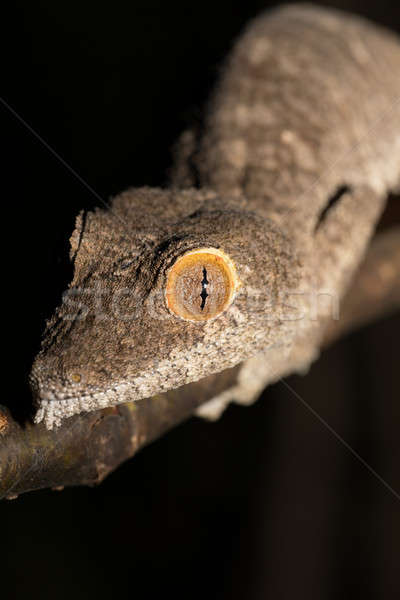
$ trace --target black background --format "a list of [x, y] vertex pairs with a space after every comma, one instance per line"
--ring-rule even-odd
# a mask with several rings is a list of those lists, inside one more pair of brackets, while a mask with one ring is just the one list
[[[231, 407], [220, 421], [212, 425], [193, 418], [142, 452], [112, 475], [97, 489], [76, 488], [60, 492], [40, 491], [0, 505], [0, 593], [2, 598], [159, 598], [170, 595], [176, 598], [260, 599], [265, 598], [400, 598], [400, 501], [349, 452], [282, 384], [277, 384], [252, 408]], [[170, 162], [170, 148], [180, 131], [197, 115], [218, 73], [218, 65], [245, 22], [269, 3], [260, 1], [187, 3], [143, 1], [106, 3], [27, 0], [16, 4], [13, 15], [2, 15], [1, 96], [104, 199], [131, 185], [163, 185]], [[30, 404], [25, 378], [39, 343], [44, 319], [50, 315], [70, 277], [67, 242], [78, 210], [98, 205], [100, 201], [65, 168], [4, 106], [0, 106], [0, 126], [2, 146], [2, 240], [7, 240], [2, 255], [2, 295], [10, 307], [3, 314], [3, 401], [21, 414]], [[389, 318], [345, 339], [325, 353], [306, 378], [290, 378], [290, 384], [396, 491], [400, 492], [400, 421], [398, 353], [400, 318]], [[400, 6], [396, 1], [329, 2], [358, 12], [400, 31]]]

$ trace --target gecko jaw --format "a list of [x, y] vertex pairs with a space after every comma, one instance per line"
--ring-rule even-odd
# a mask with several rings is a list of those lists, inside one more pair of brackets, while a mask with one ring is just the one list
[[[88, 393], [70, 395], [48, 391], [43, 391], [36, 394], [36, 403], [38, 409], [34, 418], [34, 423], [39, 423], [43, 421], [48, 429], [60, 426], [63, 420], [76, 414], [97, 410], [122, 403], [142, 399], [134, 397], [132, 384], [126, 382], [111, 386], [105, 389], [95, 389]], [[130, 396], [125, 398], [126, 394]]]

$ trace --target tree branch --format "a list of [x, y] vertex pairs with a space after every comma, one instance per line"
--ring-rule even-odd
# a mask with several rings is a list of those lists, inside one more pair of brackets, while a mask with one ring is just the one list
[[[18, 423], [6, 408], [0, 406], [0, 498], [6, 497], [11, 498], [27, 491], [49, 487], [54, 488], [72, 485], [92, 485], [100, 482], [124, 461], [131, 457], [141, 448], [190, 416], [198, 406], [235, 384], [240, 367], [236, 367], [141, 402], [127, 404], [70, 418], [60, 427], [50, 431], [42, 424]], [[353, 329], [400, 308], [400, 226], [377, 237], [371, 246], [347, 296], [343, 302], [340, 319], [332, 323], [326, 334], [326, 346]]]

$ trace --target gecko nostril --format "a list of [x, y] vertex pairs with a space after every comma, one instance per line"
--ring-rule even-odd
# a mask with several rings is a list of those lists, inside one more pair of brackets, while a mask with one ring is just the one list
[[74, 383], [80, 383], [82, 379], [81, 375], [78, 373], [75, 372], [70, 375], [71, 382], [72, 381]]

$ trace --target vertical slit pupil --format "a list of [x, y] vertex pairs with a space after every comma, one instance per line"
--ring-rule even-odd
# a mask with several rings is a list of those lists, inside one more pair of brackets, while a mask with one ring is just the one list
[[207, 271], [205, 267], [203, 267], [203, 279], [201, 283], [202, 285], [202, 290], [200, 295], [202, 299], [200, 309], [203, 310], [205, 306], [206, 300], [209, 294], [207, 293], [207, 289], [206, 289], [209, 282], [207, 279]]

